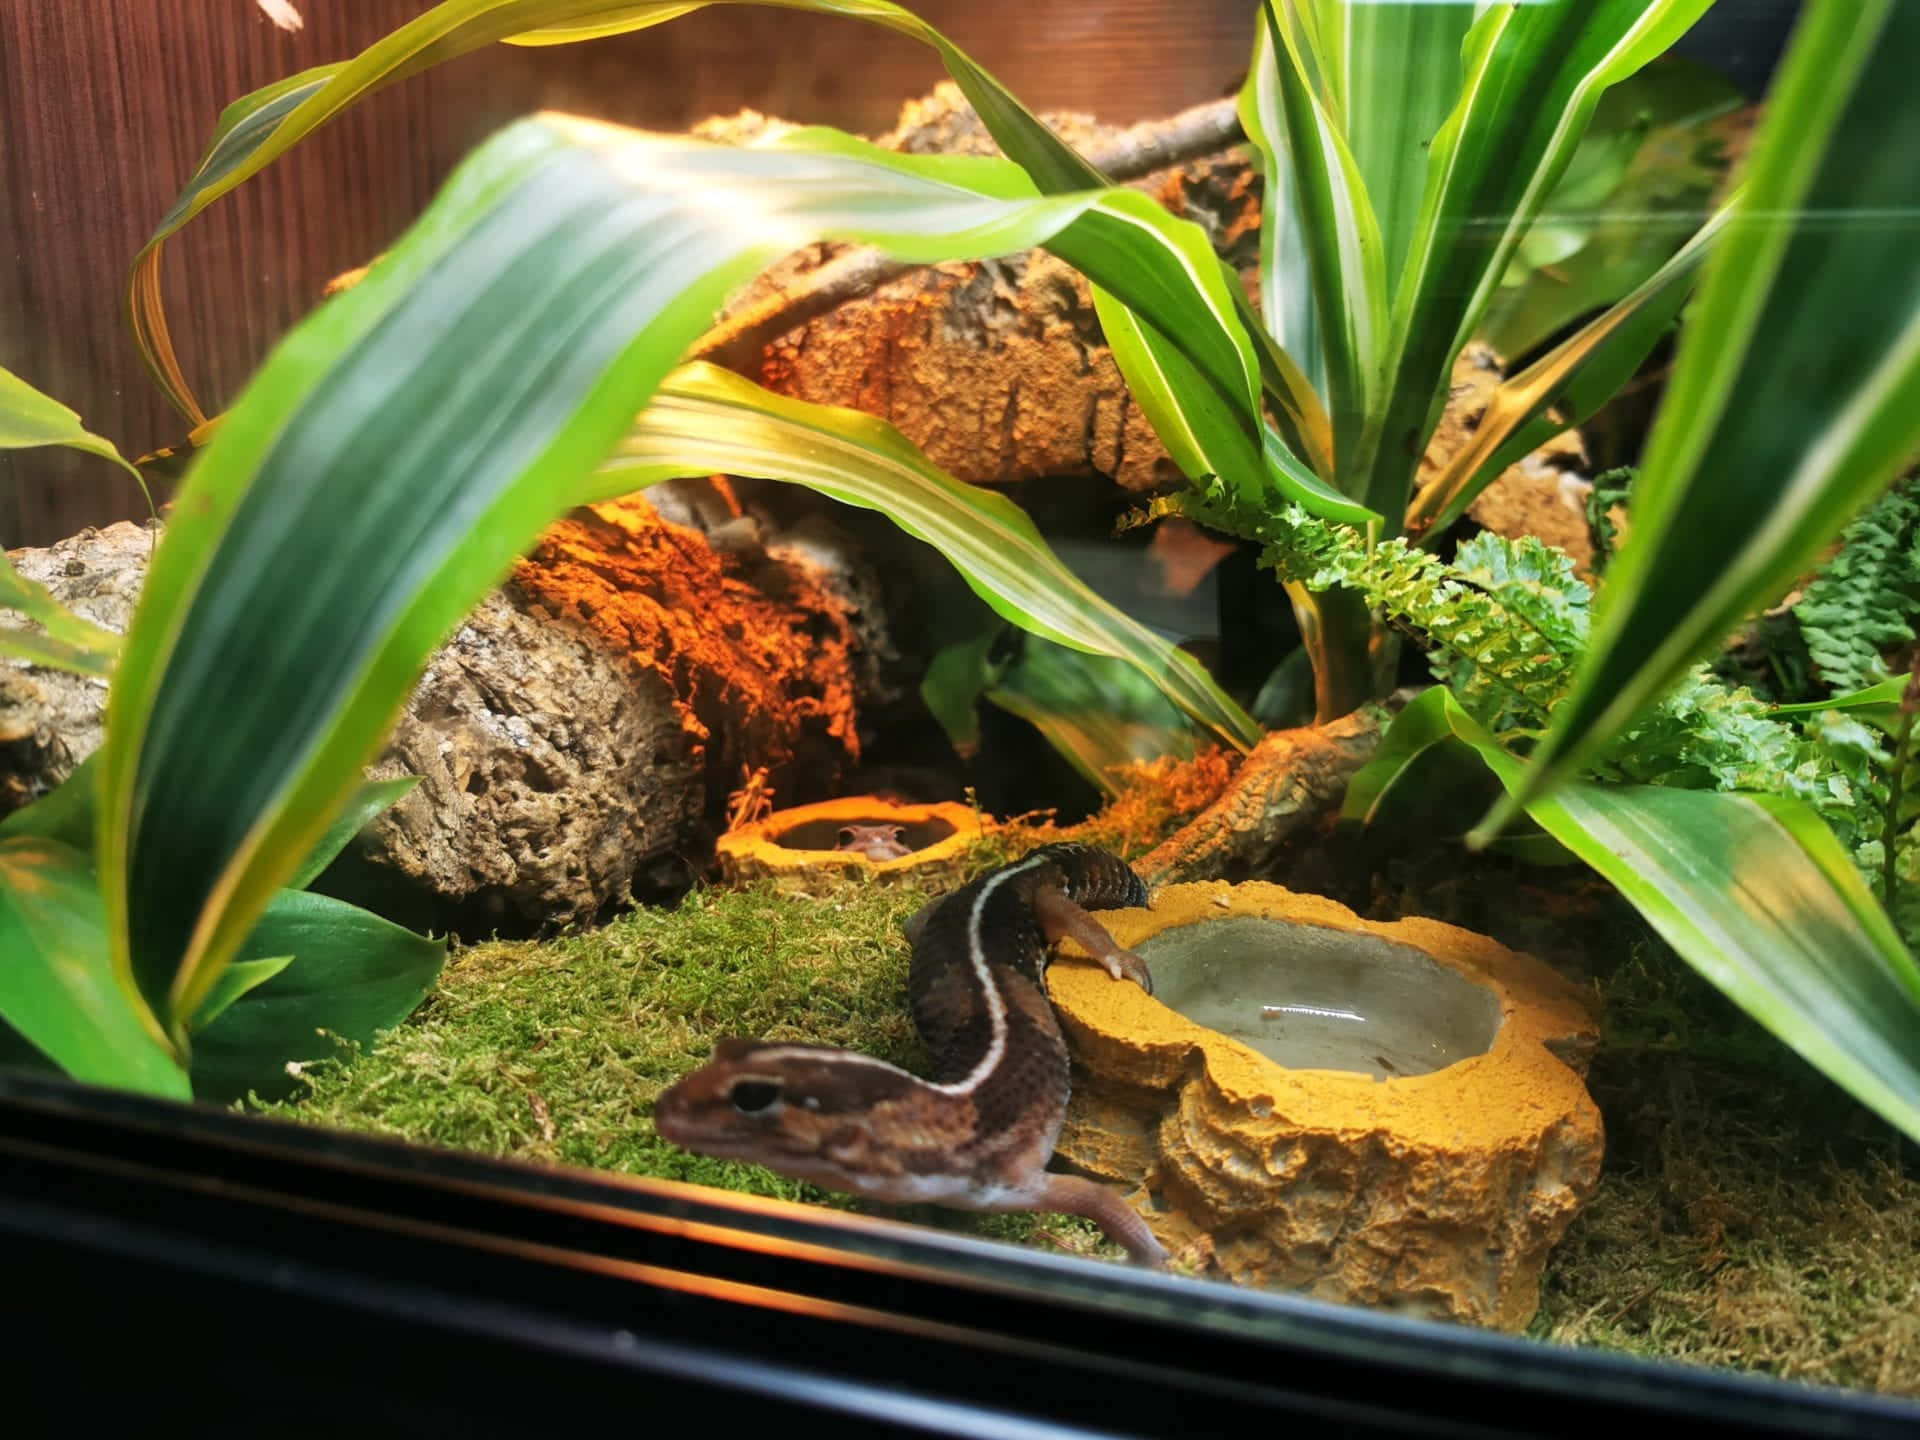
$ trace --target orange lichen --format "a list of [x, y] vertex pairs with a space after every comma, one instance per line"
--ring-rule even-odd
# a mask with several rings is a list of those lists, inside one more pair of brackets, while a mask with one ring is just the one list
[[1094, 815], [1076, 824], [1060, 826], [1045, 812], [1014, 817], [1004, 822], [1003, 835], [1022, 849], [1056, 841], [1076, 841], [1100, 846], [1128, 858], [1144, 853], [1215, 801], [1224, 791], [1242, 757], [1216, 745], [1185, 761], [1169, 756], [1150, 761], [1136, 761], [1113, 772], [1120, 792]]
[[726, 795], [743, 764], [765, 767], [765, 783], [785, 794], [822, 793], [859, 751], [852, 652], [856, 643], [846, 602], [792, 560], [779, 565], [712, 548], [700, 532], [665, 521], [638, 495], [584, 508], [549, 528], [532, 554], [516, 566], [514, 582], [554, 613], [575, 615], [618, 651], [658, 673], [671, 688], [690, 744], [703, 767], [709, 796]]

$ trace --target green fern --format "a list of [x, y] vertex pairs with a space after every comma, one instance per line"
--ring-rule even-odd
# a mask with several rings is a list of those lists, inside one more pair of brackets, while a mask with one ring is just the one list
[[1807, 587], [1794, 611], [1815, 666], [1835, 694], [1873, 685], [1889, 673], [1883, 656], [1916, 638], [1907, 617], [1920, 605], [1912, 590], [1920, 581], [1920, 502], [1910, 484], [1898, 485], [1858, 516], [1843, 532], [1841, 548]]
[[1398, 538], [1370, 546], [1356, 531], [1315, 519], [1297, 505], [1259, 520], [1255, 535], [1263, 544], [1262, 561], [1282, 577], [1320, 591], [1338, 585], [1353, 590], [1393, 623], [1418, 631], [1428, 641], [1427, 660], [1436, 678], [1450, 686], [1468, 711], [1494, 731], [1538, 729], [1571, 682], [1571, 664], [1585, 648], [1589, 592], [1563, 553], [1530, 538], [1517, 543], [1486, 534], [1460, 546], [1460, 558], [1453, 566]]
[[1600, 776], [1629, 782], [1776, 794], [1804, 800], [1830, 819], [1852, 817], [1859, 801], [1851, 778], [1837, 767], [1833, 756], [1792, 725], [1772, 717], [1768, 706], [1744, 687], [1728, 688], [1704, 666], [1697, 666], [1643, 718], [1615, 739], [1594, 769]]
[[[1588, 643], [1591, 590], [1575, 576], [1568, 555], [1529, 536], [1516, 542], [1488, 532], [1462, 542], [1451, 565], [1398, 539], [1371, 546], [1356, 531], [1314, 519], [1296, 506], [1266, 521], [1263, 559], [1286, 580], [1297, 580], [1316, 590], [1339, 584], [1354, 590], [1387, 619], [1426, 638], [1430, 668], [1477, 720], [1516, 741], [1543, 727], [1554, 706], [1566, 695]], [[1728, 687], [1702, 666], [1693, 671], [1603, 754], [1593, 773], [1624, 782], [1774, 793], [1806, 800], [1827, 815], [1847, 816], [1857, 802], [1853, 785], [1824, 751], [1792, 725], [1772, 717], [1767, 706], [1744, 687]]]
[[[1461, 543], [1451, 564], [1398, 539], [1371, 545], [1360, 532], [1313, 518], [1297, 506], [1253, 517], [1220, 496], [1156, 501], [1146, 514], [1176, 512], [1261, 542], [1263, 564], [1315, 591], [1344, 585], [1390, 623], [1419, 635], [1436, 678], [1450, 687], [1464, 707], [1519, 754], [1568, 692], [1588, 645], [1590, 593], [1563, 552], [1529, 537], [1515, 542], [1487, 532]], [[1605, 750], [1588, 773], [1614, 782], [1776, 794], [1802, 800], [1827, 819], [1872, 887], [1883, 896], [1910, 944], [1920, 939], [1920, 785], [1907, 785], [1896, 826], [1895, 894], [1886, 897], [1885, 836], [1894, 765], [1889, 741], [1855, 718], [1835, 710], [1813, 715], [1803, 728], [1779, 717], [1744, 685], [1730, 685], [1700, 664]], [[1871, 566], [1883, 586], [1900, 568], [1892, 559]], [[1897, 507], [1881, 503], [1879, 528], [1890, 529]], [[1869, 568], [1864, 563], [1842, 576], [1855, 577]], [[1849, 634], [1867, 633], [1856, 617]], [[1909, 548], [1899, 563], [1915, 564]]]

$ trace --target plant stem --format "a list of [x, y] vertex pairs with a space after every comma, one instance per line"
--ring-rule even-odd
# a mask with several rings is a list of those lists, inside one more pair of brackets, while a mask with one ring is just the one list
[[1920, 710], [1920, 650], [1916, 650], [1910, 669], [1910, 678], [1901, 700], [1902, 719], [1888, 776], [1888, 797], [1883, 826], [1883, 902], [1891, 913], [1894, 906], [1897, 878], [1897, 846], [1905, 779], [1916, 710]]

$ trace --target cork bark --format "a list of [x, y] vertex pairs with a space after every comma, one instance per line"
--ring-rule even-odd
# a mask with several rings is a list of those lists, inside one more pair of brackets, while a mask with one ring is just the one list
[[[780, 336], [740, 366], [760, 383], [794, 398], [861, 409], [891, 421], [947, 471], [971, 483], [1010, 484], [1039, 477], [1101, 475], [1131, 490], [1149, 489], [1180, 477], [1129, 394], [1100, 332], [1086, 279], [1042, 250], [1004, 258], [911, 271]], [[1238, 151], [1158, 170], [1134, 182], [1176, 213], [1203, 225], [1219, 251], [1252, 287], [1257, 264], [1259, 179]], [[996, 148], [955, 87], [945, 82], [926, 98], [906, 105], [900, 125], [877, 143], [912, 153], [995, 153]], [[815, 247], [784, 260], [728, 305], [720, 323], [798, 285], [843, 252], [839, 247]], [[1046, 121], [1085, 153], [1122, 148], [1128, 132], [1073, 114], [1048, 114]], [[750, 115], [706, 128], [723, 138], [752, 138], [774, 122]]]
[[[591, 919], [630, 894], [680, 890], [697, 873], [742, 768], [763, 768], [783, 798], [822, 798], [859, 754], [858, 713], [884, 687], [885, 625], [856, 555], [836, 552], [831, 527], [766, 532], [725, 507], [725, 490], [663, 493], [679, 524], [638, 496], [578, 512], [552, 526], [506, 584], [491, 592], [429, 659], [371, 777], [419, 776], [414, 789], [359, 836], [318, 887], [368, 904], [410, 925], [470, 933], [528, 932]], [[18, 663], [0, 669], [0, 814], [50, 791], [102, 742], [103, 684]], [[152, 534], [124, 523], [40, 549], [9, 552], [16, 568], [101, 625], [124, 632], [144, 578]]]

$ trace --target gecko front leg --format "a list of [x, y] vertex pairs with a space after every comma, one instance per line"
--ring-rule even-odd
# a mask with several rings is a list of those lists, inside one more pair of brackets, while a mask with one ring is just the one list
[[1151, 974], [1145, 961], [1135, 953], [1119, 945], [1093, 915], [1073, 901], [1058, 887], [1048, 885], [1035, 890], [1032, 910], [1050, 945], [1070, 937], [1108, 970], [1113, 979], [1132, 979], [1150, 996], [1153, 992]]

